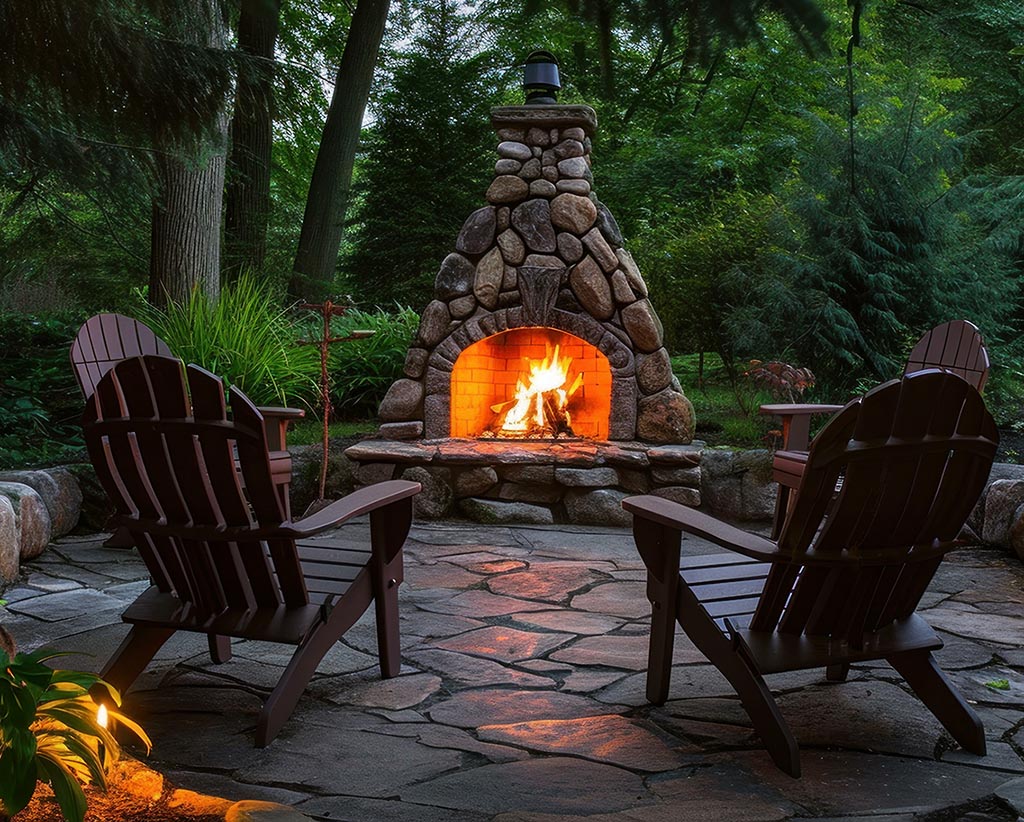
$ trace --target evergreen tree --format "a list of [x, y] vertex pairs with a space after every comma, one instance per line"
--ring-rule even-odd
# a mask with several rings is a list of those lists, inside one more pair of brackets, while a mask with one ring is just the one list
[[499, 84], [491, 68], [492, 56], [485, 50], [467, 56], [467, 43], [480, 43], [480, 31], [473, 31], [455, 0], [427, 0], [415, 16], [415, 35], [409, 48], [395, 57], [390, 79], [375, 106], [376, 122], [369, 131], [368, 152], [360, 168], [359, 199], [351, 250], [343, 262], [343, 271], [358, 300], [387, 307], [392, 301], [419, 307], [429, 300], [433, 278], [440, 260], [452, 249], [455, 236], [467, 214], [483, 205], [483, 193], [490, 175], [494, 137], [488, 116]]

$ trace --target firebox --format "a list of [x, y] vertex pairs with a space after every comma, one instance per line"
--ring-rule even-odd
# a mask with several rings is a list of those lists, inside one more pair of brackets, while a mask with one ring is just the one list
[[474, 343], [461, 352], [453, 368], [451, 379], [451, 436], [517, 439], [549, 439], [580, 437], [608, 440], [612, 377], [608, 358], [594, 346], [579, 337], [550, 328], [532, 327], [502, 332]]
[[406, 358], [403, 377], [392, 385], [380, 408], [382, 436], [388, 439], [476, 438], [502, 440], [561, 439], [690, 443], [693, 433], [693, 410], [672, 372], [660, 322], [643, 279], [612, 214], [594, 192], [590, 143], [597, 122], [591, 107], [541, 104], [495, 108], [491, 117], [499, 135], [495, 175], [485, 194], [487, 204], [470, 214], [436, 275], [433, 300], [423, 309], [419, 329]]

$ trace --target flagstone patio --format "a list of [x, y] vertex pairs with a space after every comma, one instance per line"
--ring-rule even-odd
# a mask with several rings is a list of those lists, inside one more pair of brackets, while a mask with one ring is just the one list
[[[678, 637], [670, 701], [656, 709], [643, 698], [648, 610], [640, 561], [627, 530], [562, 526], [498, 527], [435, 522], [415, 525], [406, 549], [406, 582], [402, 589], [403, 673], [394, 680], [378, 680], [372, 610], [328, 656], [280, 737], [266, 750], [253, 748], [253, 731], [259, 705], [288, 660], [288, 647], [236, 640], [231, 662], [212, 665], [203, 636], [177, 635], [166, 645], [127, 698], [127, 710], [141, 721], [155, 743], [147, 762], [182, 787], [234, 799], [266, 799], [291, 805], [315, 819], [396, 822], [541, 822], [587, 818], [592, 821], [771, 820], [794, 818], [896, 820], [1013, 820], [1024, 811], [1024, 788], [1008, 783], [1024, 773], [1024, 567], [1002, 551], [981, 549], [960, 552], [945, 560], [923, 602], [925, 615], [948, 642], [938, 660], [982, 716], [990, 744], [987, 758], [963, 754], [888, 666], [855, 665], [847, 684], [827, 684], [822, 670], [783, 674], [768, 678], [801, 745], [804, 777], [794, 781], [771, 765], [730, 686], [683, 636]], [[65, 665], [96, 670], [127, 632], [119, 613], [147, 585], [145, 568], [133, 553], [103, 548], [101, 537], [66, 537], [29, 564], [26, 584], [8, 591], [4, 621], [24, 651], [45, 644], [74, 652]], [[720, 549], [688, 537], [683, 552], [697, 555]], [[332, 536], [359, 539], [366, 526], [357, 522]]]

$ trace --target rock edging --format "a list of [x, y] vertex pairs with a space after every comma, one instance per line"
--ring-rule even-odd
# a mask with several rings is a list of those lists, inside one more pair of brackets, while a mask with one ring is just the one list
[[63, 466], [31, 471], [9, 471], [0, 473], [0, 584], [11, 582], [18, 576], [21, 561], [37, 557], [51, 541], [71, 531], [78, 523], [83, 501], [82, 490], [74, 475]]

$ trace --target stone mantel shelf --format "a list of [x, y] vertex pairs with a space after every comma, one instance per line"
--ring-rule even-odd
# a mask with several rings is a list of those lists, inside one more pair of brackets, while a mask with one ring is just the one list
[[645, 468], [652, 465], [682, 467], [699, 465], [704, 443], [696, 441], [686, 445], [651, 445], [639, 442], [603, 442], [588, 440], [545, 441], [447, 438], [438, 440], [401, 441], [389, 440], [365, 440], [346, 449], [345, 453], [348, 458], [360, 463], [409, 463], [437, 465], [542, 465], [555, 464], [566, 467], [593, 467], [606, 466], [630, 468]]
[[491, 112], [492, 124], [496, 127], [537, 126], [560, 127], [581, 127], [587, 135], [592, 137], [597, 127], [596, 111], [588, 105], [523, 105], [521, 106], [506, 106], [493, 108]]

